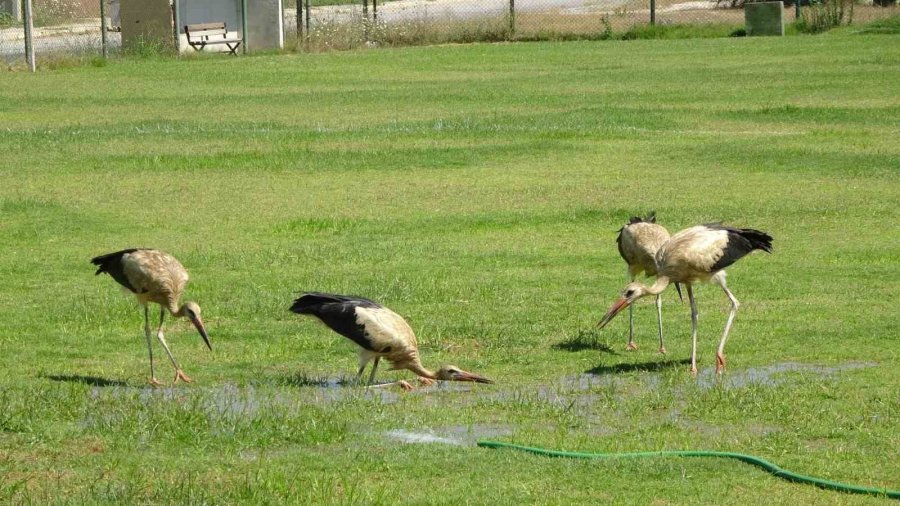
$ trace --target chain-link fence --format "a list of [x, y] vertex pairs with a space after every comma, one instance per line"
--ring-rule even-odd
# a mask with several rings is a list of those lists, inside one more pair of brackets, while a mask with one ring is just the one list
[[[287, 41], [293, 34], [298, 44], [311, 49], [332, 48], [339, 49], [364, 45], [395, 45], [544, 38], [604, 38], [625, 32], [632, 28], [653, 24], [662, 25], [706, 24], [739, 27], [744, 24], [743, 0], [365, 0], [286, 0], [284, 25]], [[814, 3], [845, 2], [853, 4], [853, 20], [859, 22], [900, 15], [894, 0], [813, 0]], [[795, 21], [797, 11], [792, 1], [788, 0], [784, 14], [785, 22]]]
[[[478, 41], [525, 40], [537, 38], [604, 38], [646, 25], [714, 24], [735, 27], [744, 25], [743, 0], [284, 0], [283, 21], [286, 47], [306, 50], [342, 49], [371, 45], [399, 45]], [[119, 14], [119, 0], [30, 0], [33, 14], [33, 45], [37, 60], [45, 62], [77, 56], [98, 55], [117, 50], [121, 45]], [[8, 67], [24, 64], [26, 50], [23, 14], [25, 0], [0, 0], [0, 54]], [[851, 7], [854, 23], [900, 15], [896, 0], [811, 0], [815, 2], [846, 2]], [[788, 22], [795, 20], [795, 11], [789, 0], [783, 18]], [[251, 6], [254, 0], [244, 0]]]
[[[37, 60], [49, 62], [75, 57], [101, 55], [120, 46], [117, 31], [118, 0], [31, 0], [32, 28], [32, 47]], [[25, 17], [27, 8], [22, 0], [0, 0], [0, 53], [8, 67], [25, 63], [26, 52]], [[107, 22], [101, 24], [101, 8]], [[105, 25], [106, 29], [105, 38], [102, 29]]]

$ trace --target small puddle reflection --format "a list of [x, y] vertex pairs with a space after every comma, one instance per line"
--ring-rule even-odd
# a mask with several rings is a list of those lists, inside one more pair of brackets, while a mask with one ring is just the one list
[[757, 385], [774, 386], [782, 383], [786, 379], [780, 376], [788, 372], [807, 372], [827, 376], [844, 371], [870, 368], [879, 365], [874, 362], [850, 362], [829, 366], [791, 362], [785, 362], [759, 367], [753, 367], [733, 372], [726, 371], [721, 377], [717, 377], [713, 368], [702, 369], [697, 378], [698, 385], [705, 388], [710, 388], [719, 383], [732, 388], [739, 388], [750, 385]]

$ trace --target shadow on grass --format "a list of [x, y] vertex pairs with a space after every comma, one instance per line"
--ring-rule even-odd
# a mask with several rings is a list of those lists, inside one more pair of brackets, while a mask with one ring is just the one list
[[606, 374], [626, 373], [636, 371], [653, 372], [691, 364], [689, 359], [683, 359], [681, 360], [668, 360], [656, 362], [629, 363], [610, 365], [599, 365], [586, 371], [587, 374], [601, 375]]
[[112, 380], [100, 377], [79, 375], [44, 375], [45, 378], [55, 381], [63, 382], [80, 383], [87, 385], [99, 387], [123, 386], [127, 386], [127, 382], [118, 380]]
[[573, 335], [558, 343], [553, 345], [553, 348], [556, 349], [574, 352], [585, 350], [595, 350], [614, 355], [619, 354], [607, 344], [599, 341], [596, 330], [580, 330]]

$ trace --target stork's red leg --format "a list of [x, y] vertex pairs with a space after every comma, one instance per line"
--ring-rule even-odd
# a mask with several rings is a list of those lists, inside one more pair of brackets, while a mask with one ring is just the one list
[[724, 348], [738, 308], [740, 304], [731, 291], [727, 288], [725, 280], [724, 271], [721, 271], [722, 275], [717, 275], [713, 278], [721, 287], [731, 303], [731, 308], [722, 337], [717, 350], [716, 359], [716, 373], [720, 375], [725, 366]]
[[629, 340], [625, 348], [626, 351], [635, 351], [639, 348], [634, 341], [633, 336], [633, 305], [629, 305]]
[[687, 291], [691, 308], [692, 334], [691, 370], [690, 370], [692, 375], [696, 376], [698, 372], [696, 359], [697, 345], [697, 337], [698, 313], [695, 300], [693, 295], [692, 286], [689, 282], [685, 284]]
[[189, 383], [193, 381], [181, 370], [177, 368], [176, 372], [175, 377], [173, 381], [173, 385], [178, 382], [179, 379], [185, 382], [185, 383]]
[[158, 387], [163, 385], [161, 382], [154, 377], [151, 377], [149, 384], [155, 387]]

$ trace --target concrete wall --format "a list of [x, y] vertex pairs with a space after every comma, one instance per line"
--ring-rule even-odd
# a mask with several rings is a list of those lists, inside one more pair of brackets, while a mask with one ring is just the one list
[[784, 36], [783, 5], [783, 1], [768, 1], [770, 2], [750, 3], [744, 3], [745, 23], [745, 28], [748, 36]]
[[284, 36], [283, 31], [283, 5], [282, 0], [247, 0], [248, 30], [247, 44], [249, 50], [254, 51], [266, 49], [277, 49], [283, 47]]
[[120, 13], [122, 44], [124, 50], [134, 49], [139, 46], [142, 42], [172, 47], [173, 41], [173, 20], [170, 0], [120, 0]]
[[[241, 18], [241, 0], [177, 0], [179, 24], [178, 29], [179, 39], [179, 48], [181, 52], [194, 52], [193, 48], [188, 45], [184, 30], [184, 25], [214, 22], [225, 22], [228, 33], [228, 38], [241, 38], [242, 23]], [[228, 51], [224, 44], [220, 44], [205, 47], [204, 52]]]

